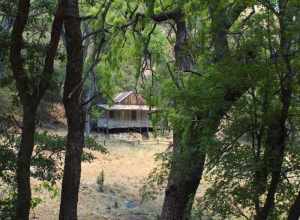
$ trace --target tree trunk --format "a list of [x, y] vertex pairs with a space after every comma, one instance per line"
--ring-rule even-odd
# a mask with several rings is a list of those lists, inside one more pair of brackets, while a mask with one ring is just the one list
[[[271, 170], [271, 180], [270, 185], [268, 189], [267, 196], [265, 200], [264, 205], [261, 209], [259, 209], [256, 217], [254, 218], [257, 220], [266, 220], [272, 211], [274, 207], [275, 199], [275, 195], [277, 191], [278, 186], [281, 180], [281, 173], [282, 165], [284, 157], [285, 145], [286, 137], [287, 137], [285, 124], [286, 122], [288, 109], [284, 104], [283, 106], [280, 115], [274, 117], [275, 119], [270, 125], [268, 132], [267, 145], [268, 148], [265, 153], [265, 165], [267, 168], [267, 170]], [[289, 103], [286, 104], [289, 106]]]
[[288, 220], [298, 220], [300, 216], [300, 190], [297, 196], [295, 201], [291, 207], [288, 214]]
[[196, 152], [190, 149], [185, 148], [190, 152], [180, 153], [176, 146], [174, 146], [174, 154], [176, 155], [172, 164], [165, 193], [165, 197], [162, 210], [161, 219], [164, 220], [186, 220], [190, 219], [191, 211], [197, 189], [201, 179], [204, 167], [205, 157], [206, 154], [203, 152]]
[[[192, 125], [188, 132], [190, 136], [183, 138], [187, 140], [182, 147], [179, 142], [185, 132], [176, 131], [173, 138], [174, 144], [173, 160], [168, 180], [161, 217], [162, 220], [185, 220], [190, 219], [191, 211], [197, 189], [203, 173], [206, 154], [205, 146], [202, 146], [201, 141], [197, 142], [204, 135], [201, 128], [196, 123], [192, 122]], [[177, 68], [182, 71], [192, 71], [192, 67], [193, 61], [188, 52], [189, 38], [184, 15], [181, 11], [176, 11], [173, 13], [167, 13], [157, 16], [153, 16], [154, 20], [159, 21], [158, 22], [165, 18], [173, 18], [176, 24], [176, 43], [174, 48], [176, 64]], [[237, 8], [232, 11], [232, 19], [231, 24], [217, 23], [218, 27], [214, 29], [218, 36], [214, 40], [218, 42], [214, 42], [215, 50], [217, 51], [222, 49], [221, 55], [216, 52], [216, 56], [218, 59], [216, 62], [222, 59], [228, 51], [227, 35], [222, 33], [218, 35], [220, 29], [224, 30], [228, 30], [231, 25], [237, 18], [240, 13], [244, 10], [245, 6], [244, 4], [237, 4]], [[231, 106], [243, 93], [243, 91], [234, 91], [230, 89], [224, 92], [225, 103], [216, 111], [216, 117], [211, 119], [211, 123], [206, 123], [212, 125], [210, 134], [212, 138], [216, 131], [220, 121], [224, 114], [229, 110]], [[218, 14], [219, 18], [226, 18], [222, 14]], [[219, 45], [219, 40], [222, 41]], [[201, 116], [199, 120], [201, 122]]]
[[20, 147], [17, 158], [17, 167], [16, 171], [17, 187], [17, 192], [16, 215], [16, 220], [25, 220], [29, 219], [30, 208], [31, 204], [31, 197], [30, 174], [30, 169], [31, 157], [34, 145], [35, 121], [36, 110], [37, 110], [36, 106], [24, 105], [23, 108], [23, 124], [21, 142]]
[[[174, 157], [172, 163], [168, 180], [161, 216], [161, 220], [185, 220], [190, 218], [190, 214], [196, 191], [201, 179], [205, 158], [205, 153], [195, 152], [195, 146], [193, 146], [192, 140], [197, 138], [192, 135], [187, 138], [187, 142], [183, 144], [181, 143], [182, 131], [174, 129], [173, 142], [174, 149], [172, 153]], [[179, 71], [178, 74], [182, 71], [191, 71], [192, 67], [193, 61], [188, 49], [189, 38], [184, 15], [180, 9], [152, 16], [152, 19], [158, 22], [171, 19], [176, 23], [176, 42], [174, 46], [175, 60], [175, 65]], [[180, 75], [176, 75], [175, 81], [179, 81]]]
[[77, 208], [79, 188], [80, 184], [81, 166], [81, 157], [84, 144], [84, 122], [85, 118], [82, 103], [82, 70], [83, 62], [82, 39], [80, 26], [78, 2], [77, 0], [64, 0], [63, 3], [65, 14], [64, 22], [66, 38], [66, 45], [68, 60], [67, 59], [66, 76], [64, 90], [63, 100], [65, 108], [68, 125], [68, 133], [67, 137], [65, 161], [64, 170], [59, 219], [62, 220], [77, 220]]
[[80, 184], [81, 166], [81, 158], [84, 139], [83, 128], [83, 117], [76, 114], [76, 118], [74, 116], [71, 123], [68, 119], [68, 131], [65, 160], [64, 173], [62, 185], [61, 201], [59, 219], [62, 220], [77, 220], [77, 208], [79, 188]]
[[292, 84], [295, 74], [292, 68], [290, 57], [290, 41], [287, 30], [292, 19], [289, 14], [285, 14], [288, 10], [287, 5], [283, 1], [279, 1], [279, 8], [281, 12], [279, 17], [280, 37], [280, 55], [284, 65], [285, 69], [282, 73], [286, 76], [280, 80], [280, 100], [282, 105], [278, 113], [274, 118], [275, 120], [271, 122], [271, 126], [269, 128], [267, 140], [268, 149], [266, 151], [267, 155], [266, 156], [266, 164], [271, 172], [271, 181], [263, 207], [259, 211], [255, 219], [260, 220], [267, 220], [275, 205], [275, 198], [277, 191], [277, 189], [282, 177], [281, 174], [282, 166], [285, 154], [285, 150], [288, 138], [288, 129], [287, 124], [290, 106], [293, 93]]

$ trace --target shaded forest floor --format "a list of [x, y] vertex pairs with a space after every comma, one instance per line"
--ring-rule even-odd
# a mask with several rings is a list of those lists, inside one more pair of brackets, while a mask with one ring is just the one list
[[[83, 163], [82, 167], [81, 184], [79, 198], [79, 220], [136, 220], [157, 219], [162, 203], [162, 195], [154, 201], [148, 201], [141, 203], [141, 197], [140, 190], [145, 180], [149, 173], [155, 166], [154, 155], [165, 150], [168, 146], [170, 139], [164, 138], [144, 140], [138, 135], [114, 135], [104, 141], [109, 152], [106, 156], [98, 152], [93, 152], [96, 159], [90, 163]], [[58, 219], [59, 205], [59, 195], [51, 200], [49, 192], [33, 192], [33, 196], [41, 196], [44, 202], [42, 203], [32, 212], [31, 219], [48, 220], [54, 220]], [[104, 173], [104, 192], [98, 192], [97, 189], [96, 179], [103, 169]], [[102, 144], [104, 140], [103, 136], [97, 135], [97, 140]], [[63, 136], [64, 131], [60, 132]]]

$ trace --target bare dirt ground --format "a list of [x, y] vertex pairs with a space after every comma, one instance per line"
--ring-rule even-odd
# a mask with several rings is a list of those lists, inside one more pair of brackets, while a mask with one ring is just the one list
[[[94, 152], [96, 159], [91, 163], [83, 163], [82, 167], [81, 184], [79, 196], [79, 201], [78, 210], [79, 220], [138, 220], [157, 219], [162, 203], [162, 195], [156, 201], [148, 201], [141, 203], [141, 198], [140, 191], [145, 179], [149, 173], [155, 166], [154, 155], [165, 150], [169, 143], [170, 139], [164, 138], [151, 138], [147, 140], [143, 140], [141, 136], [137, 135], [114, 135], [107, 139], [102, 136], [98, 135], [97, 140], [102, 143], [105, 141], [106, 146], [110, 154], [104, 155], [98, 152]], [[33, 196], [37, 195], [42, 196], [44, 202], [37, 207], [32, 213], [32, 219], [47, 220], [54, 220], [58, 219], [59, 205], [59, 196], [51, 200], [49, 193], [33, 192]], [[98, 192], [97, 189], [96, 179], [102, 170], [104, 171], [104, 192]]]

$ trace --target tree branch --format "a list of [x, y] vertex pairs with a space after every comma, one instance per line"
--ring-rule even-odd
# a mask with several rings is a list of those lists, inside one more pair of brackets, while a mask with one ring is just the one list
[[11, 66], [15, 80], [16, 80], [16, 84], [20, 94], [21, 100], [23, 103], [25, 97], [27, 93], [22, 91], [30, 91], [29, 89], [30, 85], [29, 84], [29, 80], [26, 74], [26, 72], [23, 65], [23, 60], [21, 55], [21, 51], [23, 47], [24, 43], [23, 40], [23, 36], [22, 36], [29, 17], [30, 0], [20, 0], [19, 2], [17, 16], [14, 23], [11, 36], [11, 40], [10, 57]]
[[45, 59], [44, 67], [42, 77], [43, 78], [40, 83], [39, 88], [39, 99], [41, 99], [47, 88], [48, 88], [51, 76], [53, 74], [54, 70], [54, 62], [58, 47], [62, 30], [63, 22], [63, 17], [64, 15], [62, 3], [60, 1], [57, 8], [52, 26], [51, 34], [51, 38], [49, 43], [48, 48]]

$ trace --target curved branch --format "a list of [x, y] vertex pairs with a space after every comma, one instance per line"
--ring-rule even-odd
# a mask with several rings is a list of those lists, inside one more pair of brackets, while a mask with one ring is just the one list
[[50, 79], [54, 71], [54, 62], [58, 47], [62, 30], [63, 22], [63, 14], [64, 16], [63, 8], [61, 2], [60, 2], [56, 11], [54, 19], [52, 26], [51, 34], [51, 38], [48, 47], [45, 59], [44, 67], [42, 77], [44, 79], [42, 79], [38, 89], [39, 93], [38, 95], [39, 99], [41, 99], [49, 85]]

